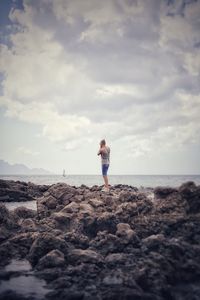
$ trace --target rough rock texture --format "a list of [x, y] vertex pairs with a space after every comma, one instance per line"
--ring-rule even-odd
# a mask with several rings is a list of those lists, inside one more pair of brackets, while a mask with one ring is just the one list
[[64, 239], [55, 236], [54, 234], [50, 233], [42, 233], [41, 235], [40, 233], [33, 243], [30, 249], [29, 253], [28, 258], [32, 264], [32, 265], [36, 265], [40, 259], [52, 250], [56, 250], [55, 249], [62, 251], [67, 254], [67, 250], [68, 248], [67, 244]]
[[26, 208], [27, 207], [19, 206], [21, 207], [17, 207], [14, 211], [14, 215], [15, 215], [20, 218], [25, 219], [29, 218], [33, 218], [37, 216], [37, 212], [34, 210]]
[[42, 269], [47, 268], [62, 267], [65, 263], [65, 261], [64, 254], [60, 251], [56, 249], [55, 251], [55, 249], [49, 252], [44, 256], [40, 259], [36, 267], [41, 270]]
[[155, 187], [154, 193], [157, 198], [165, 198], [170, 195], [174, 193], [177, 193], [178, 192], [177, 189], [170, 187], [157, 187], [156, 189]]
[[200, 211], [200, 186], [196, 186], [193, 182], [188, 182], [182, 185], [181, 186], [179, 190], [182, 197], [188, 204], [188, 212], [197, 213], [199, 213]]
[[[7, 210], [4, 205], [0, 205], [0, 255], [2, 259], [2, 265], [6, 265], [11, 258], [27, 258], [31, 263], [35, 275], [46, 280], [48, 287], [52, 289], [43, 299], [96, 299], [100, 300], [111, 299], [182, 300], [200, 300], [200, 188], [190, 181], [175, 189], [168, 187], [158, 187], [147, 192], [129, 186], [119, 185], [112, 187], [109, 193], [102, 192], [101, 187], [95, 186], [89, 188], [85, 186], [73, 187], [63, 183], [52, 185], [38, 199], [38, 214], [23, 208], [17, 209], [12, 213]], [[1, 297], [12, 297], [12, 293], [6, 292]]]
[[9, 180], [4, 180], [0, 179], [0, 202], [6, 202], [4, 201], [10, 202], [14, 201], [18, 202], [23, 201], [28, 201], [40, 196], [46, 191], [49, 187], [45, 185], [36, 185], [30, 182], [26, 183], [26, 182], [15, 181]]

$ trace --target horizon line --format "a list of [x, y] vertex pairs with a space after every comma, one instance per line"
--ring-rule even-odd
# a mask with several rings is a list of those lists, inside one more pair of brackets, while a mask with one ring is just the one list
[[[107, 176], [200, 176], [200, 174], [110, 174]], [[0, 176], [59, 176], [63, 177], [63, 176], [64, 175], [55, 173], [52, 173], [48, 174], [0, 174]], [[73, 176], [103, 176], [100, 174], [66, 174], [64, 177]]]

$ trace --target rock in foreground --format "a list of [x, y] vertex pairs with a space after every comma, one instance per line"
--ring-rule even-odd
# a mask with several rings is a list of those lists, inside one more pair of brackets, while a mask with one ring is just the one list
[[179, 188], [158, 187], [149, 194], [131, 187], [119, 185], [111, 188], [110, 193], [102, 192], [100, 187], [95, 186], [91, 188], [85, 186], [75, 187], [60, 183], [50, 186], [38, 199], [38, 214], [21, 208], [10, 213], [2, 204], [0, 210], [0, 221], [1, 225], [0, 240], [0, 255], [2, 259], [1, 266], [6, 265], [10, 259], [15, 258], [28, 259], [32, 265], [34, 273], [38, 277], [46, 280], [48, 286], [52, 290], [42, 299], [125, 299], [158, 300], [165, 299], [184, 300], [200, 299], [200, 212], [199, 208], [200, 194], [200, 188], [193, 183], [186, 183]]

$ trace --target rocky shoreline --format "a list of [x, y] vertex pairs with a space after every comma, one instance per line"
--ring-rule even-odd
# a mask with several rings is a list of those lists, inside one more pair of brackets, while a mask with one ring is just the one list
[[[46, 281], [49, 291], [42, 297], [23, 295], [10, 290], [1, 292], [0, 285], [0, 299], [59, 299], [92, 299], [102, 300], [118, 299], [157, 300], [166, 299], [179, 300], [183, 299], [194, 300], [200, 299], [200, 187], [191, 182], [184, 183], [179, 188], [159, 187], [142, 191], [134, 187], [123, 185], [112, 186], [109, 193], [102, 192], [101, 187], [95, 186], [90, 188], [86, 186], [75, 187], [60, 183], [49, 186], [40, 186], [28, 183], [0, 180], [0, 251], [1, 281], [9, 280], [21, 275], [28, 276], [27, 271], [7, 271], [6, 267], [13, 259], [28, 260], [32, 266], [31, 274]], [[18, 207], [13, 211], [9, 211], [2, 202], [9, 201], [28, 201], [36, 198], [37, 204], [37, 211], [31, 210], [24, 207]]]
[[44, 192], [48, 190], [49, 186], [47, 185], [35, 185], [34, 183], [28, 182], [15, 181], [11, 180], [6, 180], [0, 179], [0, 203], [3, 202], [12, 202], [17, 201], [15, 202], [29, 201], [41, 196], [42, 196]]

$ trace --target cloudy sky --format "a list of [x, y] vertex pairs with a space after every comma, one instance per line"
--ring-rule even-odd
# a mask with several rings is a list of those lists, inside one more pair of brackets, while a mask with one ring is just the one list
[[0, 0], [0, 51], [0, 158], [11, 163], [23, 163], [30, 167], [42, 167], [59, 174], [65, 168], [68, 174], [100, 174], [100, 161], [96, 154], [98, 149], [100, 139], [105, 138], [111, 149], [111, 161], [110, 174], [200, 174], [200, 18], [200, 0], [102, 0], [26, 0], [22, 1]]

